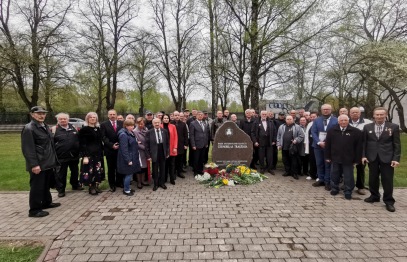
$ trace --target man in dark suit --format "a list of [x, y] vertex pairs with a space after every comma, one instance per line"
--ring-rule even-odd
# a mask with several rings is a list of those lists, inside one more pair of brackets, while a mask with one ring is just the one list
[[263, 110], [265, 111], [261, 111], [260, 118], [253, 124], [251, 134], [251, 138], [254, 144], [254, 147], [258, 148], [258, 152], [260, 165], [260, 172], [263, 173], [267, 170], [270, 174], [274, 175], [274, 171], [272, 170], [273, 164], [273, 145], [276, 144], [277, 132], [273, 121], [268, 119], [267, 118], [267, 111]]
[[363, 201], [370, 203], [379, 202], [381, 196], [379, 192], [380, 181], [379, 178], [381, 175], [381, 180], [384, 193], [383, 194], [383, 201], [386, 205], [386, 209], [390, 212], [395, 212], [393, 193], [393, 188], [394, 168], [399, 165], [401, 150], [399, 126], [389, 122], [385, 122], [387, 115], [387, 111], [384, 107], [379, 107], [374, 109], [373, 115], [374, 123], [366, 124], [363, 130], [363, 154], [362, 163], [368, 163], [369, 169], [369, 188], [371, 195]]
[[199, 174], [203, 174], [204, 158], [205, 151], [208, 146], [208, 140], [210, 136], [210, 132], [209, 125], [203, 121], [203, 112], [198, 110], [196, 120], [192, 122], [189, 127], [190, 139], [190, 148], [192, 148], [193, 156], [193, 171], [195, 176]]
[[330, 191], [331, 189], [330, 180], [331, 164], [325, 161], [324, 148], [325, 150], [325, 139], [328, 131], [334, 126], [339, 123], [338, 122], [337, 118], [331, 115], [332, 111], [332, 106], [328, 104], [321, 105], [321, 116], [314, 120], [311, 130], [313, 141], [312, 145], [314, 149], [315, 156], [317, 167], [318, 181], [312, 184], [314, 187], [325, 186], [325, 190]]
[[[250, 138], [251, 136], [251, 130], [254, 123], [254, 118], [252, 115], [252, 110], [250, 109], [246, 109], [245, 112], [245, 118], [240, 121], [239, 124], [240, 129], [242, 129]], [[257, 161], [258, 157], [257, 158], [258, 154], [257, 149], [254, 147], [252, 160], [249, 167], [255, 169], [256, 167], [255, 165]]]
[[165, 164], [166, 160], [169, 156], [170, 152], [169, 145], [169, 136], [167, 130], [160, 128], [161, 120], [158, 118], [153, 119], [153, 124], [154, 128], [147, 131], [146, 136], [146, 147], [145, 151], [147, 160], [152, 161], [152, 175], [154, 182], [153, 192], [155, 191], [160, 187], [167, 190], [165, 183]]
[[116, 171], [117, 161], [117, 155], [119, 146], [118, 139], [118, 132], [123, 126], [123, 122], [117, 120], [117, 112], [113, 109], [108, 111], [108, 118], [110, 119], [100, 124], [100, 127], [103, 141], [104, 145], [104, 152], [106, 157], [108, 168], [108, 180], [111, 191], [115, 193], [116, 187], [123, 187], [123, 176]]
[[188, 130], [186, 125], [187, 124], [180, 120], [180, 112], [178, 111], [174, 111], [173, 115], [175, 120], [171, 122], [176, 126], [178, 138], [177, 153], [177, 155], [175, 161], [175, 170], [178, 177], [184, 178], [186, 177], [182, 174], [183, 168], [183, 162], [184, 156], [188, 147]]
[[355, 186], [355, 182], [353, 172], [353, 166], [361, 161], [362, 151], [362, 134], [360, 130], [349, 125], [349, 117], [346, 115], [339, 115], [338, 120], [339, 124], [330, 129], [327, 133], [324, 152], [326, 161], [332, 165], [331, 176], [331, 195], [337, 195], [339, 192], [340, 177], [343, 173], [344, 189], [344, 193], [345, 199], [351, 200], [352, 192]]

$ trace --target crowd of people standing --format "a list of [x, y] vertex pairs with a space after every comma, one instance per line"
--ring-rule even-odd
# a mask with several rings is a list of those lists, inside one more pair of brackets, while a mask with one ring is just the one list
[[[323, 187], [333, 195], [337, 195], [343, 189], [345, 199], [351, 199], [356, 184], [358, 194], [365, 195], [365, 165], [369, 164], [369, 188], [371, 195], [365, 201], [371, 203], [380, 201], [381, 196], [379, 192], [380, 176], [384, 191], [383, 200], [388, 211], [394, 212], [393, 183], [394, 167], [398, 166], [400, 159], [400, 139], [398, 126], [385, 121], [388, 112], [383, 108], [375, 108], [372, 121], [361, 117], [359, 107], [350, 108], [349, 117], [347, 108], [339, 110], [339, 117], [333, 116], [331, 104], [324, 104], [321, 108], [321, 115], [317, 112], [307, 112], [303, 109], [291, 110], [288, 115], [281, 111], [275, 119], [273, 112], [263, 111], [259, 113], [252, 109], [246, 109], [244, 119], [238, 120], [235, 114], [230, 114], [228, 110], [216, 112], [216, 119], [211, 119], [205, 111], [194, 110], [175, 111], [171, 114], [146, 112], [144, 116], [136, 118], [130, 114], [125, 117], [118, 115], [115, 110], [108, 110], [108, 120], [100, 123], [96, 112], [89, 112], [85, 118], [85, 124], [79, 131], [68, 122], [70, 116], [65, 113], [58, 113], [56, 126], [49, 128], [44, 122], [47, 111], [39, 106], [33, 107], [30, 112], [33, 120], [22, 130], [22, 148], [30, 175], [30, 204], [29, 217], [41, 217], [49, 214], [42, 209], [57, 207], [60, 203], [53, 203], [49, 189], [54, 182], [59, 197], [65, 196], [68, 167], [71, 173], [70, 182], [73, 190], [82, 190], [87, 186], [90, 195], [96, 195], [102, 192], [100, 188], [101, 182], [106, 179], [105, 168], [105, 159], [108, 168], [107, 179], [110, 191], [115, 192], [119, 187], [127, 197], [135, 194], [130, 185], [134, 179], [137, 189], [152, 185], [152, 190], [165, 189], [168, 181], [174, 186], [177, 178], [185, 178], [186, 169], [191, 165], [194, 176], [204, 173], [204, 164], [208, 162], [209, 148], [219, 127], [226, 121], [232, 121], [250, 137], [254, 144], [253, 156], [250, 167], [275, 175], [278, 158], [278, 151], [281, 150], [284, 171], [283, 176], [291, 176], [295, 179], [305, 175], [307, 180], [316, 180], [312, 185], [316, 187]], [[357, 177], [355, 184], [353, 172], [355, 166]]]

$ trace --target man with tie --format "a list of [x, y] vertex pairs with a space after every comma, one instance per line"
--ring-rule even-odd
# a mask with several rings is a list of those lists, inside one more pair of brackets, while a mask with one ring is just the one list
[[117, 161], [117, 157], [119, 145], [118, 136], [118, 132], [123, 126], [123, 122], [117, 120], [117, 112], [113, 109], [108, 111], [108, 120], [100, 124], [100, 128], [104, 145], [104, 152], [106, 157], [108, 168], [108, 180], [110, 188], [110, 191], [115, 192], [116, 187], [123, 187], [123, 176], [116, 171]]
[[146, 146], [145, 151], [147, 160], [152, 161], [152, 175], [154, 183], [153, 191], [156, 191], [160, 187], [167, 190], [165, 183], [165, 164], [166, 160], [170, 155], [169, 136], [167, 130], [160, 128], [161, 121], [158, 117], [153, 120], [153, 129], [148, 130], [146, 134]]
[[325, 161], [324, 148], [325, 150], [325, 139], [328, 131], [334, 126], [339, 123], [338, 122], [337, 118], [331, 115], [332, 111], [332, 106], [328, 104], [321, 105], [321, 116], [314, 120], [314, 122], [311, 128], [311, 132], [313, 139], [312, 147], [314, 148], [315, 160], [316, 158], [318, 181], [312, 184], [314, 187], [325, 186], [325, 190], [330, 191], [331, 189], [330, 173], [331, 171], [331, 164]]
[[[350, 118], [349, 125], [359, 129], [361, 132], [366, 124], [372, 123], [372, 121], [368, 119], [361, 117], [361, 112], [359, 108], [360, 107], [352, 107], [350, 110]], [[358, 188], [357, 193], [361, 195], [365, 195], [366, 194], [365, 187], [365, 164], [360, 163], [356, 165], [356, 171], [357, 175], [356, 182], [356, 187]]]
[[274, 176], [274, 171], [272, 170], [273, 162], [273, 150], [272, 146], [276, 143], [277, 135], [277, 131], [273, 121], [267, 118], [267, 111], [263, 110], [260, 114], [260, 118], [253, 124], [251, 134], [251, 138], [254, 144], [254, 148], [258, 148], [258, 153], [260, 165], [260, 173], [267, 171]]
[[209, 125], [203, 121], [203, 112], [198, 110], [196, 118], [189, 126], [190, 142], [190, 147], [193, 153], [193, 171], [195, 176], [199, 174], [203, 174], [204, 159], [205, 150], [208, 146], [208, 140], [210, 136], [210, 132]]
[[344, 198], [350, 200], [355, 183], [353, 172], [353, 166], [357, 164], [361, 161], [362, 151], [362, 134], [360, 130], [349, 125], [349, 117], [344, 114], [338, 117], [339, 124], [330, 129], [327, 133], [325, 144], [325, 150], [324, 150], [326, 162], [331, 163], [331, 195], [337, 195], [339, 192], [340, 177], [343, 173], [344, 189]]
[[383, 189], [383, 201], [386, 205], [386, 209], [390, 212], [395, 212], [393, 193], [393, 188], [394, 168], [399, 166], [401, 152], [400, 135], [399, 126], [395, 124], [385, 121], [387, 116], [387, 110], [382, 107], [374, 108], [373, 117], [375, 122], [364, 125], [363, 134], [363, 154], [362, 163], [368, 163], [369, 169], [369, 187], [371, 195], [363, 201], [370, 203], [379, 202], [381, 196], [379, 191], [380, 181], [380, 175]]

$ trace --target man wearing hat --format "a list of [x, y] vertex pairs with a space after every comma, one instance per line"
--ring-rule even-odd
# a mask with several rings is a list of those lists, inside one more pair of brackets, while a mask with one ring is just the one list
[[44, 122], [47, 112], [42, 106], [35, 106], [31, 108], [30, 113], [32, 119], [30, 123], [26, 124], [21, 133], [21, 142], [22, 152], [26, 161], [26, 170], [30, 173], [29, 213], [29, 217], [43, 217], [50, 214], [42, 209], [54, 208], [60, 206], [60, 203], [52, 203], [52, 197], [50, 191], [50, 182], [54, 177], [54, 168], [56, 168], [58, 164], [55, 148], [51, 133], [49, 128]]
[[146, 118], [145, 127], [149, 130], [153, 128], [152, 119], [153, 121], [153, 115], [151, 111], [146, 111], [145, 118]]

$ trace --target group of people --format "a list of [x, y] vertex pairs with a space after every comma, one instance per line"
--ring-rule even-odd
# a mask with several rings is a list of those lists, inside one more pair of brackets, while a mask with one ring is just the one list
[[[166, 189], [168, 180], [173, 186], [177, 177], [186, 178], [183, 174], [189, 164], [195, 176], [204, 173], [204, 164], [208, 162], [209, 147], [219, 127], [226, 121], [232, 121], [252, 139], [254, 147], [251, 168], [258, 168], [261, 173], [269, 172], [274, 175], [277, 163], [278, 150], [282, 151], [282, 161], [284, 165], [284, 176], [291, 176], [297, 179], [301, 175], [306, 175], [308, 179], [317, 179], [313, 186], [323, 186], [335, 196], [342, 188], [346, 199], [350, 199], [355, 184], [353, 174], [354, 165], [357, 172], [356, 186], [359, 194], [365, 194], [364, 177], [365, 164], [369, 163], [369, 188], [372, 195], [364, 201], [372, 203], [380, 201], [379, 184], [380, 174], [384, 191], [383, 200], [388, 210], [394, 212], [394, 199], [392, 195], [394, 169], [400, 162], [400, 146], [399, 129], [397, 125], [385, 121], [388, 112], [383, 108], [376, 108], [373, 115], [374, 123], [361, 117], [359, 108], [350, 108], [350, 119], [346, 109], [341, 109], [338, 119], [332, 115], [332, 107], [326, 104], [321, 107], [321, 113], [292, 110], [287, 116], [281, 111], [275, 120], [273, 112], [263, 111], [259, 114], [253, 109], [246, 109], [244, 119], [239, 120], [227, 110], [216, 112], [216, 118], [211, 119], [205, 111], [193, 110], [175, 111], [171, 114], [146, 112], [144, 117], [135, 118], [131, 113], [125, 117], [118, 115], [115, 110], [108, 110], [108, 120], [99, 124], [98, 116], [94, 111], [86, 114], [84, 126], [78, 130], [69, 123], [69, 115], [61, 112], [56, 116], [58, 124], [50, 129], [44, 122], [47, 112], [43, 107], [35, 106], [31, 110], [32, 121], [25, 126], [22, 132], [22, 149], [30, 176], [30, 217], [42, 217], [49, 214], [44, 209], [58, 207], [60, 203], [53, 203], [49, 188], [54, 185], [58, 192], [58, 197], [64, 197], [65, 193], [68, 167], [71, 173], [70, 182], [73, 190], [83, 190], [86, 185], [89, 189], [89, 194], [94, 195], [101, 193], [100, 184], [105, 178], [105, 159], [108, 169], [107, 178], [111, 192], [115, 192], [117, 188], [123, 188], [123, 194], [131, 197], [134, 193], [130, 186], [132, 180], [136, 181], [138, 187], [149, 186], [150, 166], [154, 192], [159, 188]], [[340, 179], [345, 183], [339, 188]]]

